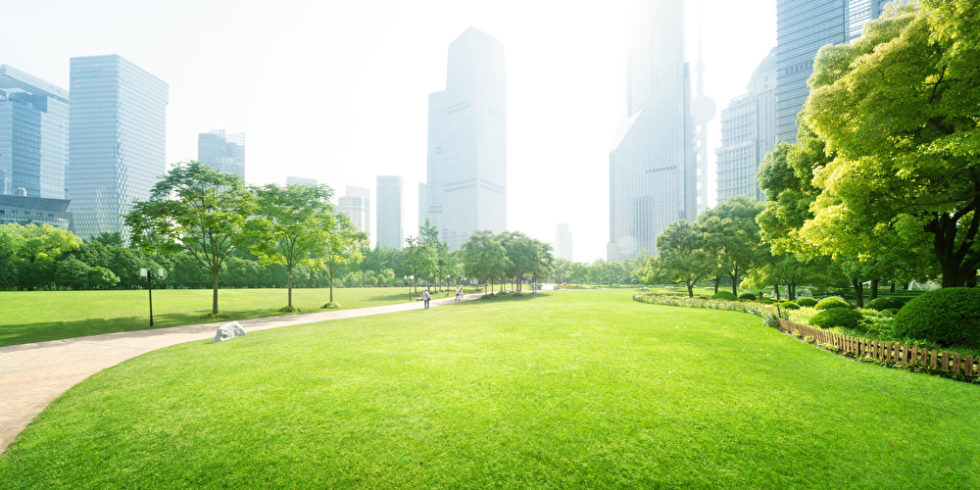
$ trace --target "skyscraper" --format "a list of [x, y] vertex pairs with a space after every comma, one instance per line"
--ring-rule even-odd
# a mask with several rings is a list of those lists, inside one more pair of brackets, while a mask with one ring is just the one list
[[152, 186], [166, 173], [166, 108], [168, 101], [168, 84], [118, 55], [71, 58], [70, 75], [71, 103], [69, 137], [70, 143], [67, 191], [74, 220], [75, 231], [79, 236], [87, 237], [103, 232], [123, 231], [123, 214], [128, 212], [133, 201], [148, 199]]
[[65, 195], [65, 177], [68, 159], [69, 92], [7, 65], [0, 65], [0, 195], [22, 195], [37, 198], [63, 199]]
[[775, 122], [775, 92], [777, 75], [775, 49], [769, 54], [755, 70], [747, 87], [748, 93], [732, 100], [729, 106], [722, 111], [722, 146], [717, 149], [717, 200], [721, 202], [739, 194], [760, 201], [766, 198], [758, 187], [757, 174], [758, 166], [774, 148], [776, 143]]
[[429, 103], [427, 171], [421, 225], [427, 217], [438, 230], [440, 238], [454, 251], [476, 230], [489, 230], [496, 233], [506, 230], [506, 83], [503, 47], [496, 39], [474, 28], [470, 28], [450, 44], [446, 90], [430, 94]]
[[565, 223], [562, 223], [557, 226], [556, 236], [553, 246], [555, 256], [569, 261], [573, 261], [573, 237], [569, 225]]
[[338, 212], [342, 213], [348, 216], [354, 226], [358, 231], [370, 235], [370, 193], [369, 189], [350, 186], [347, 185], [345, 195], [340, 197], [338, 201]]
[[776, 57], [777, 69], [776, 114], [777, 141], [795, 142], [798, 128], [797, 118], [809, 93], [807, 81], [813, 70], [813, 63], [818, 50], [825, 45], [849, 42], [860, 36], [864, 24], [880, 15], [887, 0], [777, 0], [777, 40]]
[[198, 160], [203, 162], [223, 173], [237, 175], [244, 180], [245, 174], [245, 133], [226, 134], [224, 130], [216, 130], [199, 134], [198, 143]]
[[402, 215], [402, 179], [398, 176], [378, 176], [376, 180], [377, 206], [377, 222], [376, 226], [377, 234], [377, 243], [379, 247], [394, 249], [402, 249], [403, 231], [401, 219]]
[[648, 0], [639, 3], [632, 25], [628, 57], [629, 67], [626, 118], [621, 122], [610, 157], [610, 232], [607, 254], [609, 260], [630, 259], [643, 249], [656, 255], [656, 237], [668, 224], [681, 219], [694, 220], [697, 212], [697, 163], [694, 140], [694, 120], [691, 110], [691, 84], [688, 64], [684, 60], [684, 9], [682, 0]]
[[699, 17], [698, 34], [697, 59], [695, 67], [697, 78], [696, 91], [692, 107], [695, 126], [695, 141], [697, 164], [697, 214], [702, 212], [710, 205], [708, 157], [708, 124], [713, 118], [716, 112], [716, 102], [704, 93], [704, 72], [705, 66], [702, 56], [700, 21]]

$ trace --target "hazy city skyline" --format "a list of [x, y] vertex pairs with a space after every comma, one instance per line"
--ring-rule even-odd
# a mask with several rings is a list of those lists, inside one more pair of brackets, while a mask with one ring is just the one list
[[[576, 229], [575, 260], [589, 261], [604, 257], [608, 214], [608, 154], [625, 99], [625, 30], [630, 2], [401, 2], [391, 1], [264, 4], [256, 2], [176, 2], [144, 5], [118, 1], [74, 2], [44, 1], [9, 5], [7, 15], [20, 20], [0, 33], [0, 60], [58, 86], [67, 86], [70, 57], [118, 53], [169, 83], [167, 163], [195, 159], [198, 133], [223, 127], [249, 133], [249, 183], [284, 182], [286, 175], [308, 176], [333, 187], [338, 195], [348, 184], [373, 189], [376, 175], [401, 175], [405, 180], [403, 201], [409, 210], [415, 208], [417, 183], [425, 176], [427, 95], [445, 86], [446, 45], [472, 25], [499, 39], [508, 53], [508, 227], [550, 242], [557, 223], [566, 222]], [[703, 0], [700, 7], [705, 63], [705, 92], [724, 107], [730, 99], [743, 93], [753, 70], [775, 44], [775, 1], [730, 2]], [[687, 59], [694, 59], [698, 2], [688, 1]], [[717, 117], [708, 128], [711, 159], [720, 141]], [[415, 212], [405, 212], [405, 235], [415, 235]]]

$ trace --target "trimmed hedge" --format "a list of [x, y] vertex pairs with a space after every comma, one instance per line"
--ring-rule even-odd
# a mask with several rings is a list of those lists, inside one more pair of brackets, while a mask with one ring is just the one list
[[914, 298], [899, 310], [895, 317], [894, 331], [897, 335], [932, 341], [942, 346], [960, 345], [972, 348], [980, 348], [980, 288], [944, 288], [938, 290], [927, 292]]
[[822, 311], [811, 318], [810, 323], [823, 328], [840, 327], [855, 329], [859, 328], [860, 323], [863, 317], [859, 311], [847, 308], [836, 307]]
[[756, 301], [763, 304], [774, 304], [777, 302], [776, 301], [768, 297], [764, 296], [760, 296]]
[[713, 295], [711, 299], [719, 300], [734, 301], [737, 299], [731, 292], [725, 291], [719, 291]]
[[826, 310], [840, 308], [849, 308], [853, 307], [847, 301], [840, 297], [836, 296], [832, 296], [823, 299], [816, 303], [815, 308], [818, 310]]
[[905, 301], [899, 298], [893, 297], [882, 297], [870, 301], [866, 304], [866, 308], [882, 311], [889, 309], [900, 309], [905, 303]]
[[802, 307], [814, 307], [818, 302], [817, 300], [811, 297], [802, 297], [795, 300], [796, 304]]
[[792, 310], [796, 310], [800, 308], [800, 305], [792, 301], [789, 301], [785, 302], [776, 304], [781, 308]]
[[738, 295], [738, 300], [746, 300], [753, 301], [757, 299], [757, 297], [754, 293], [748, 292], [744, 292]]

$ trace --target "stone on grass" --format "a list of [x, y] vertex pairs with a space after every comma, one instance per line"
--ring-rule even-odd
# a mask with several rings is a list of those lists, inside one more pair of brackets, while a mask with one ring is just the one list
[[246, 333], [240, 322], [233, 322], [227, 323], [218, 328], [213, 342], [219, 342], [236, 337], [244, 336]]

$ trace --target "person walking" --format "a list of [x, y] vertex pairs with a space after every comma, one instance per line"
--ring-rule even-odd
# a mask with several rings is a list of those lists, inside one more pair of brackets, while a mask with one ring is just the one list
[[459, 286], [457, 286], [455, 294], [455, 301], [458, 302], [461, 300], [462, 292], [462, 288]]
[[426, 288], [423, 293], [424, 309], [429, 309], [430, 305], [431, 296], [428, 290]]

